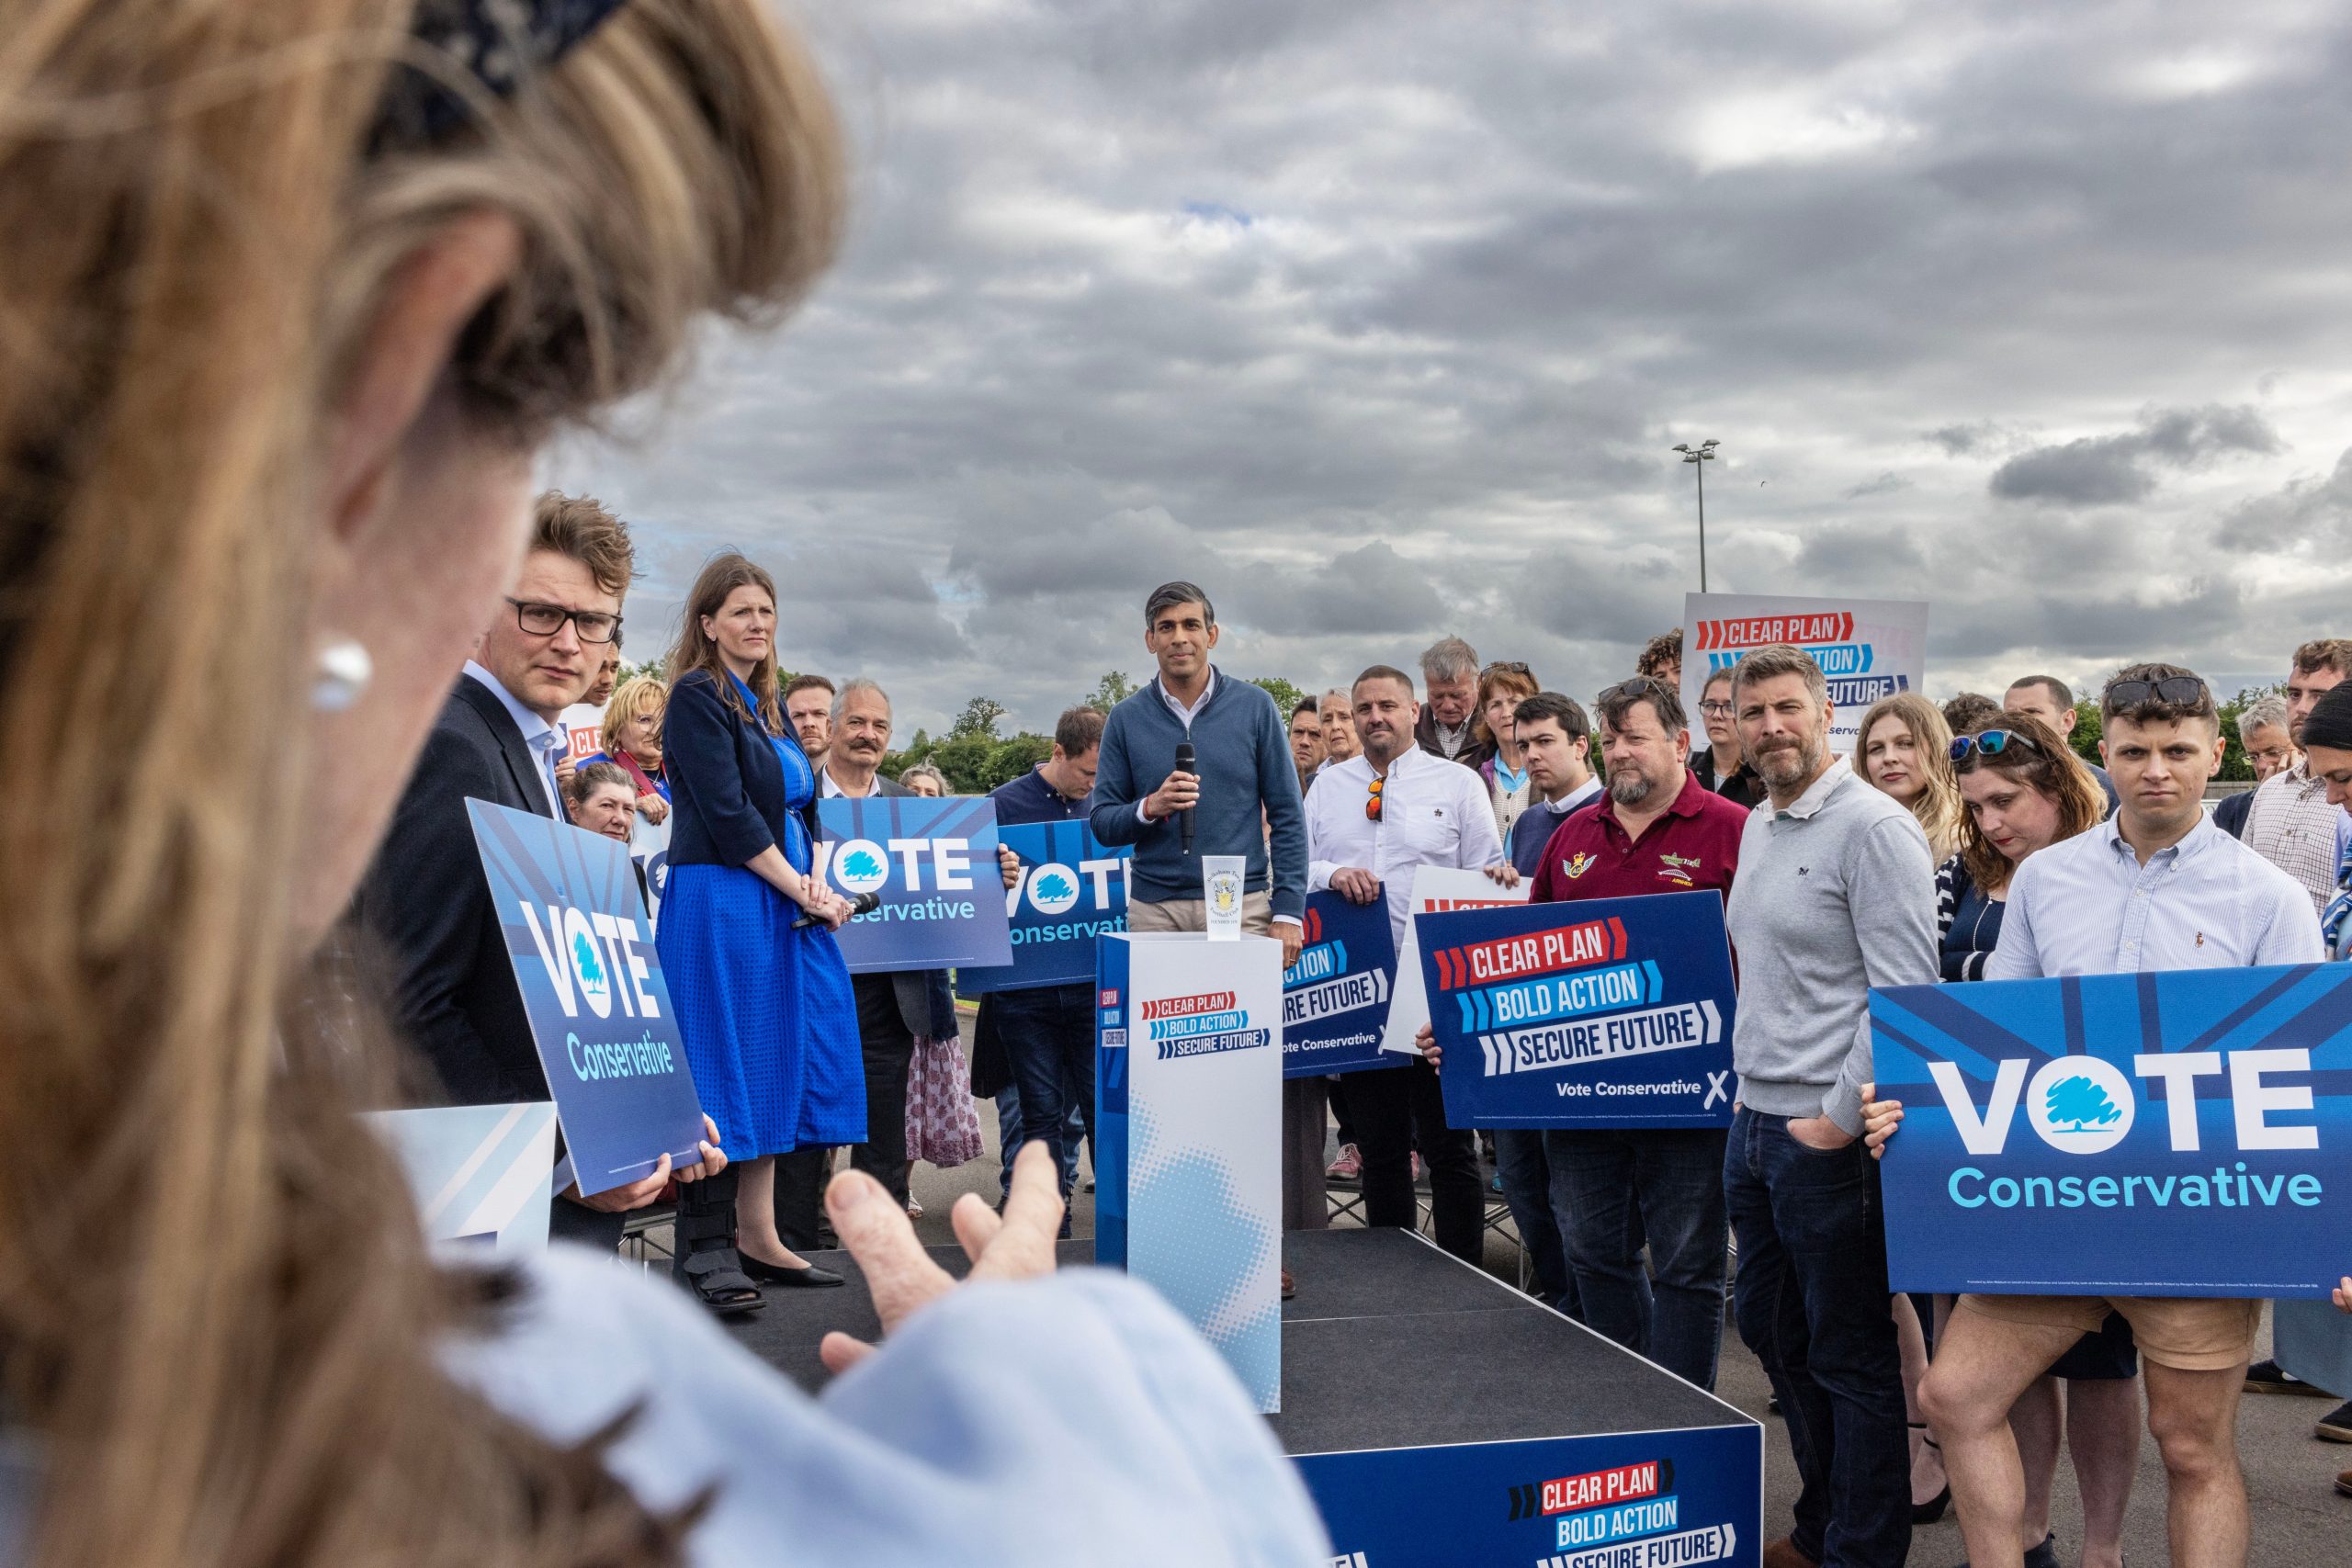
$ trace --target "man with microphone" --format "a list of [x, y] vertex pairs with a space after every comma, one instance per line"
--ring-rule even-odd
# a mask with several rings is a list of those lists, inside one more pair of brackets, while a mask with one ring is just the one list
[[[1307, 854], [1301, 798], [1283, 716], [1271, 695], [1255, 685], [1223, 676], [1209, 661], [1220, 637], [1212, 604], [1202, 588], [1181, 580], [1155, 589], [1145, 605], [1145, 643], [1159, 665], [1158, 677], [1114, 707], [1103, 730], [1090, 825], [1106, 845], [1133, 845], [1128, 928], [1136, 931], [1204, 931], [1206, 920], [1201, 856], [1233, 855], [1246, 860], [1243, 930], [1280, 940], [1284, 968], [1295, 961], [1303, 942]], [[1323, 1101], [1304, 1079], [1284, 1081], [1284, 1198], [1286, 1229], [1321, 1224]]]

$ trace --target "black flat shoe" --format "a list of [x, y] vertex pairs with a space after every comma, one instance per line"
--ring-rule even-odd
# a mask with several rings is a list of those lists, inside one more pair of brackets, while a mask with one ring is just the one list
[[741, 1257], [741, 1268], [752, 1279], [763, 1284], [791, 1288], [812, 1288], [837, 1287], [845, 1284], [844, 1275], [810, 1264], [795, 1269], [769, 1264], [745, 1252]]
[[1951, 1501], [1951, 1489], [1948, 1482], [1935, 1497], [1925, 1503], [1913, 1503], [1912, 1507], [1912, 1517], [1915, 1527], [1937, 1523], [1944, 1517]]

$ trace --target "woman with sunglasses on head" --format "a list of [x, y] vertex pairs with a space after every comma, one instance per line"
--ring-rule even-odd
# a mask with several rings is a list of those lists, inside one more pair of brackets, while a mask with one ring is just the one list
[[1904, 693], [1882, 699], [1867, 710], [1857, 731], [1855, 763], [1866, 781], [1905, 805], [1918, 820], [1939, 863], [1951, 856], [1958, 845], [1962, 810], [1949, 754], [1952, 737], [1937, 707], [1917, 693]]
[[1111, 1277], [1044, 1279], [1060, 1209], [1040, 1150], [1001, 1219], [975, 1205], [956, 1216], [982, 1289], [955, 1289], [872, 1180], [844, 1176], [831, 1202], [891, 1340], [874, 1352], [835, 1337], [829, 1364], [865, 1363], [814, 1401], [756, 1361], [676, 1290], [572, 1247], [515, 1257], [428, 1253], [401, 1168], [354, 1113], [394, 1066], [320, 958], [473, 640], [513, 592], [529, 536], [533, 467], [551, 435], [659, 383], [700, 321], [774, 313], [810, 286], [841, 232], [840, 135], [814, 66], [757, 0], [15, 0], [0, 37], [0, 724], [26, 753], [19, 779], [73, 813], [0, 817], [0, 1559], [38, 1568], [336, 1568], [363, 1563], [626, 1568], [680, 1563], [1313, 1563], [1331, 1555], [1298, 1481], [1219, 1359], [1148, 1292]]
[[[2007, 896], [2016, 867], [2034, 852], [2098, 827], [2108, 812], [2104, 794], [2088, 769], [2052, 730], [2035, 717], [2010, 710], [1996, 727], [1950, 741], [1948, 754], [1965, 808], [1958, 852], [1938, 868], [1938, 889], [1943, 976], [1947, 984], [1977, 980], [1998, 941]], [[2085, 1538], [2080, 1562], [2086, 1568], [2120, 1568], [2120, 1531], [2137, 1463], [2140, 1424], [2136, 1350], [2129, 1325], [2112, 1312], [2098, 1332], [2084, 1336], [2013, 1407], [2010, 1417], [2025, 1474], [2027, 1533], [2041, 1543], [2027, 1552], [2028, 1568], [2056, 1562], [2048, 1517], [2062, 1436], [2071, 1453], [2083, 1507]]]

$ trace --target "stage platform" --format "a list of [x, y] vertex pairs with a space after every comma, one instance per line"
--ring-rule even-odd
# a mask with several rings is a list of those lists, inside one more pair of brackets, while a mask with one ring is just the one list
[[[1283, 1261], [1296, 1278], [1297, 1296], [1283, 1305], [1282, 1412], [1267, 1418], [1317, 1501], [1346, 1567], [1679, 1568], [1697, 1563], [1752, 1564], [1759, 1561], [1762, 1428], [1747, 1416], [1404, 1231], [1335, 1229], [1286, 1235]], [[854, 1263], [842, 1252], [809, 1256], [851, 1279], [841, 1291], [768, 1292], [768, 1308], [729, 1325], [747, 1348], [813, 1392], [827, 1380], [816, 1348], [835, 1328], [871, 1338], [877, 1325]], [[1061, 1244], [1066, 1267], [1091, 1263], [1091, 1241]], [[958, 1248], [932, 1249], [951, 1274], [967, 1268]]]

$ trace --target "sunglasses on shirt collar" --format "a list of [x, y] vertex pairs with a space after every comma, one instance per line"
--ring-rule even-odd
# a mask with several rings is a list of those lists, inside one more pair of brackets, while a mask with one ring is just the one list
[[1374, 777], [1371, 782], [1369, 797], [1365, 809], [1366, 818], [1375, 823], [1382, 820], [1384, 778]]

